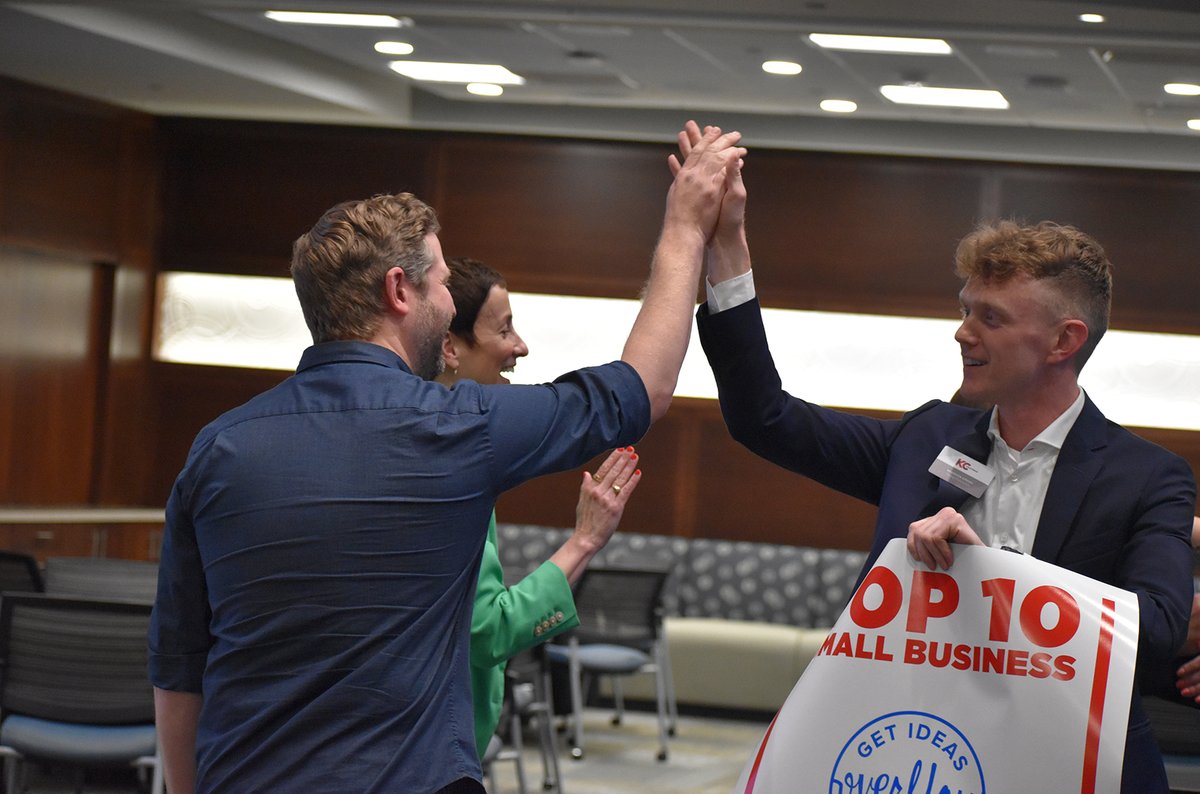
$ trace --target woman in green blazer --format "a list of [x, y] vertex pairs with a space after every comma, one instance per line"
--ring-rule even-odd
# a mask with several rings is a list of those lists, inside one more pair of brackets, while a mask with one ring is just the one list
[[[503, 697], [505, 664], [510, 657], [579, 624], [571, 589], [595, 554], [608, 542], [619, 523], [624, 507], [641, 478], [637, 453], [631, 447], [614, 450], [594, 473], [583, 472], [574, 532], [547, 561], [510, 588], [505, 586], [497, 545], [495, 512], [492, 516], [483, 552], [472, 617], [470, 652], [475, 732], [478, 753], [482, 756], [498, 724]], [[460, 379], [470, 379], [482, 384], [506, 384], [503, 373], [513, 370], [517, 359], [528, 354], [528, 348], [514, 329], [506, 284], [498, 273], [475, 259], [447, 259], [451, 274], [447, 284], [457, 311], [443, 346], [444, 370], [436, 380], [450, 387]]]

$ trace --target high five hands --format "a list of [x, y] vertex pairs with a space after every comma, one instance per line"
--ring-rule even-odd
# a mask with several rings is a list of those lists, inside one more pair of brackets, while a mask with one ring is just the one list
[[741, 224], [745, 205], [745, 192], [740, 173], [746, 149], [737, 145], [742, 135], [738, 132], [722, 133], [719, 127], [707, 126], [702, 129], [690, 119], [678, 134], [679, 155], [670, 155], [667, 161], [675, 180], [668, 194], [668, 215], [693, 225], [702, 233], [707, 245], [718, 231], [718, 221], [721, 228], [733, 228]]

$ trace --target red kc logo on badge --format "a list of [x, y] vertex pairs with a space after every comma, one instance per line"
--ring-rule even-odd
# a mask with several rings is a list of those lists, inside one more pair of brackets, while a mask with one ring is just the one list
[[956, 462], [956, 466], [961, 469], [970, 470], [971, 466], [969, 462], [959, 457]]

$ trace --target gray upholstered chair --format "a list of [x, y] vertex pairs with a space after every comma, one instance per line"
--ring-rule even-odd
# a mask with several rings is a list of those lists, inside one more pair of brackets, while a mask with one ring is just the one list
[[163, 790], [157, 762], [153, 693], [146, 675], [147, 652], [146, 637], [151, 610], [150, 604], [62, 598], [45, 594], [6, 593], [0, 602], [0, 753], [3, 757], [7, 792], [23, 791], [24, 761], [30, 759], [82, 768], [129, 764], [152, 769], [154, 794]]
[[622, 676], [646, 672], [654, 675], [660, 743], [658, 759], [664, 761], [668, 758], [667, 736], [674, 734], [677, 718], [666, 639], [662, 627], [662, 595], [669, 569], [606, 568], [592, 565], [586, 570], [575, 588], [575, 601], [581, 625], [567, 634], [566, 644], [548, 644], [546, 651], [551, 661], [568, 665], [571, 690], [573, 757], [582, 759], [584, 750], [583, 719], [583, 674], [608, 675], [612, 683], [616, 710], [612, 724], [619, 725], [623, 717], [624, 705], [620, 682]]
[[36, 560], [30, 555], [18, 552], [4, 550], [0, 552], [0, 592], [8, 591], [19, 592], [44, 592], [44, 587], [43, 579]]
[[51, 557], [46, 560], [45, 573], [45, 593], [67, 597], [124, 600], [153, 603], [157, 591], [158, 564], [153, 562], [113, 558], [87, 557]]

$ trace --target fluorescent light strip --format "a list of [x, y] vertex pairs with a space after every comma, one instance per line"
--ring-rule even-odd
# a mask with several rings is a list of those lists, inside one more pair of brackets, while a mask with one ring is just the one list
[[832, 113], [852, 113], [856, 111], [858, 107], [854, 101], [841, 99], [825, 99], [820, 102], [819, 106], [821, 110]]
[[[785, 388], [815, 403], [852, 408], [906, 411], [933, 397], [949, 398], [961, 382], [961, 359], [953, 335], [960, 321], [858, 314], [766, 309], [763, 317]], [[155, 343], [155, 359], [168, 362], [257, 368], [292, 371], [310, 340], [290, 279], [173, 272], [159, 276], [160, 314]], [[1112, 420], [1133, 426], [1200, 430], [1200, 336], [1144, 333], [1113, 330], [1108, 332], [1082, 374], [1081, 383]], [[618, 359], [639, 307], [638, 301], [514, 293], [510, 295], [516, 326], [533, 353], [519, 361], [511, 380], [518, 383], [545, 383], [569, 370]], [[716, 398], [715, 384], [694, 332], [675, 394], [682, 397]]]
[[999, 91], [984, 89], [971, 89], [936, 87], [913, 85], [885, 85], [880, 87], [880, 91], [886, 99], [898, 104], [903, 104], [980, 109], [1008, 109], [1009, 103]]
[[501, 96], [504, 91], [502, 86], [491, 83], [467, 83], [466, 90], [473, 95], [491, 97]]
[[1169, 83], [1164, 85], [1164, 91], [1169, 94], [1183, 96], [1200, 96], [1200, 85], [1191, 83]]
[[374, 46], [374, 50], [379, 53], [389, 55], [410, 55], [414, 50], [413, 45], [407, 42], [393, 41], [377, 41]]
[[761, 65], [762, 71], [772, 74], [786, 76], [793, 76], [802, 73], [802, 65], [793, 61], [773, 60], [763, 61]]
[[275, 21], [297, 24], [383, 28], [388, 27], [396, 28], [405, 26], [406, 21], [390, 15], [349, 13], [285, 11], [270, 10], [265, 12], [265, 16]]
[[948, 55], [953, 53], [949, 43], [941, 39], [842, 34], [814, 33], [808, 36], [809, 40], [823, 48], [836, 50], [887, 53], [936, 55]]
[[489, 64], [455, 63], [419, 61], [393, 61], [388, 65], [395, 71], [411, 79], [422, 81], [460, 83], [488, 83], [500, 85], [524, 85], [525, 79], [501, 65]]

